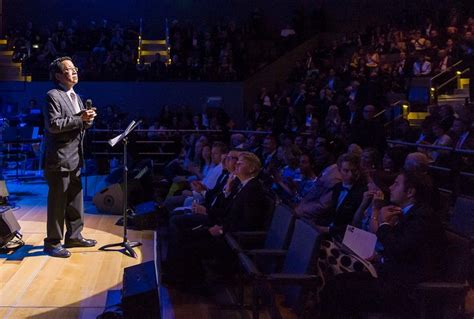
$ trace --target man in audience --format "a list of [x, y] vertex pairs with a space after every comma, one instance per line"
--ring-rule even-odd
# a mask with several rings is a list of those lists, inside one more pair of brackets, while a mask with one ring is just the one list
[[324, 197], [330, 197], [329, 205], [326, 209], [322, 208], [320, 212], [316, 212], [316, 217], [314, 222], [321, 233], [328, 233], [334, 236], [339, 236], [344, 234], [346, 226], [352, 222], [354, 214], [362, 201], [363, 195], [367, 189], [366, 185], [366, 181], [362, 179], [361, 171], [360, 158], [353, 154], [347, 153], [342, 155], [338, 158], [337, 165], [342, 181], [338, 183], [332, 188], [331, 192], [326, 193]]
[[263, 142], [263, 148], [262, 153], [260, 157], [260, 159], [262, 163], [263, 169], [278, 167], [278, 160], [276, 154], [277, 149], [278, 145], [276, 137], [272, 135], [267, 135], [269, 136], [266, 136]]
[[416, 152], [412, 153], [409, 153], [405, 159], [404, 168], [407, 171], [415, 171], [421, 173], [427, 173], [429, 168], [430, 161], [427, 155], [421, 152]]
[[430, 196], [427, 185], [431, 184], [430, 178], [425, 174], [407, 171], [400, 174], [390, 188], [390, 199], [393, 205], [374, 210], [373, 218], [378, 225], [376, 232], [377, 238], [384, 247], [382, 263], [377, 267], [378, 277], [374, 278], [367, 272], [358, 272], [339, 274], [327, 283], [322, 295], [321, 306], [321, 319], [339, 318], [343, 315], [371, 312], [400, 312], [409, 319], [415, 317], [413, 311], [416, 307], [410, 297], [416, 284], [421, 282], [439, 279], [446, 264], [445, 256], [446, 250], [446, 238], [442, 224], [437, 215], [433, 213], [429, 206]]
[[[211, 155], [212, 165], [205, 176], [202, 181], [195, 181], [191, 182], [191, 186], [192, 190], [188, 190], [184, 191], [182, 195], [173, 196], [166, 199], [164, 205], [170, 213], [176, 208], [184, 204], [187, 199], [191, 200], [194, 198], [199, 201], [203, 198], [203, 193], [207, 190], [214, 188], [216, 184], [218, 178], [221, 174], [223, 169], [222, 161], [222, 157], [227, 151], [227, 147], [224, 143], [220, 142], [215, 142], [212, 147], [211, 151]], [[192, 203], [186, 203], [188, 207]]]
[[[210, 227], [202, 226], [194, 229], [193, 239], [177, 247], [174, 251], [169, 261], [164, 265], [165, 281], [179, 281], [189, 285], [195, 284], [199, 287], [203, 285], [204, 271], [201, 264], [201, 260], [206, 257], [216, 257], [221, 261], [225, 260], [230, 252], [223, 239], [223, 234], [227, 232], [263, 230], [266, 217], [265, 213], [268, 209], [264, 200], [265, 194], [261, 184], [257, 177], [261, 169], [261, 163], [257, 156], [249, 152], [241, 152], [238, 157], [235, 170], [235, 177], [229, 178], [227, 184], [224, 188], [224, 196], [230, 199], [229, 205], [216, 215], [223, 216], [218, 222]], [[232, 183], [236, 177], [241, 183]]]
[[[169, 221], [170, 228], [169, 252], [168, 256], [172, 256], [179, 246], [183, 244], [187, 240], [193, 240], [192, 228], [202, 225], [211, 226], [221, 221], [222, 216], [220, 216], [231, 198], [226, 198], [223, 193], [224, 188], [227, 184], [230, 175], [235, 173], [235, 169], [238, 158], [240, 152], [236, 150], [231, 150], [227, 155], [224, 161], [224, 169], [214, 188], [205, 192], [204, 202], [201, 204], [194, 204], [186, 210], [185, 214], [174, 214]], [[227, 186], [235, 188], [234, 184], [238, 184], [239, 180], [235, 179], [233, 183]]]
[[373, 147], [377, 149], [382, 154], [386, 146], [386, 140], [384, 126], [375, 116], [376, 111], [374, 105], [366, 105], [363, 110], [363, 119], [358, 125], [354, 126], [353, 133], [353, 143], [357, 144], [363, 148], [369, 147]]

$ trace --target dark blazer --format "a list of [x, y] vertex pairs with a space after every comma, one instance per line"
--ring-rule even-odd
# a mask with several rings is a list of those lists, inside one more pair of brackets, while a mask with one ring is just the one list
[[361, 181], [357, 181], [351, 188], [338, 208], [337, 206], [340, 194], [343, 186], [342, 181], [334, 186], [332, 192], [332, 205], [333, 209], [330, 210], [326, 221], [322, 224], [331, 224], [330, 231], [330, 235], [343, 235], [348, 224], [351, 224], [355, 213], [362, 201], [364, 192], [367, 190], [366, 184]]
[[407, 288], [413, 287], [416, 283], [435, 279], [440, 277], [446, 262], [445, 258], [446, 254], [447, 241], [442, 224], [438, 216], [427, 206], [415, 205], [410, 209], [406, 215], [402, 215], [398, 223], [394, 226], [386, 224], [380, 226], [376, 234], [384, 249], [383, 254], [384, 262], [380, 265], [379, 274], [379, 278], [391, 284], [403, 286]]
[[244, 186], [236, 194], [232, 199], [226, 211], [225, 217], [223, 221], [223, 225], [224, 232], [233, 231], [244, 231], [263, 230], [266, 218], [265, 214], [266, 210], [265, 203], [265, 194], [261, 183], [257, 178], [253, 178]]
[[[45, 142], [45, 170], [56, 171], [72, 171], [83, 165], [83, 149], [82, 145], [84, 136], [84, 130], [90, 126], [84, 123], [81, 118], [81, 113], [76, 113], [73, 105], [64, 89], [58, 87], [49, 91], [46, 98], [47, 102], [43, 109], [44, 120], [45, 124], [45, 132], [44, 136]], [[78, 101], [81, 111], [84, 110], [84, 105], [78, 96]]]
[[214, 187], [214, 188], [207, 190], [204, 199], [204, 204], [207, 208], [211, 207], [213, 203], [215, 203], [216, 198], [218, 197], [220, 193], [222, 193], [223, 189], [227, 182], [229, 176], [229, 172], [227, 170], [223, 170], [221, 174], [218, 178]]

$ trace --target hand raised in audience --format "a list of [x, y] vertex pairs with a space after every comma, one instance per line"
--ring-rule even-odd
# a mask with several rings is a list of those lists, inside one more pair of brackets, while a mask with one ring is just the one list
[[195, 203], [193, 203], [191, 208], [193, 213], [205, 215], [207, 215], [207, 208], [205, 206]]
[[368, 190], [363, 193], [363, 199], [361, 205], [364, 205], [366, 207], [369, 205], [377, 191], [375, 190]]
[[400, 207], [392, 205], [391, 205], [383, 207], [380, 211], [380, 222], [383, 223], [388, 223], [392, 225], [392, 226], [395, 225], [398, 220], [399, 215], [401, 215], [402, 211]]
[[203, 193], [202, 192], [207, 190], [207, 187], [200, 181], [194, 181], [190, 183], [193, 190], [199, 193]]
[[233, 174], [230, 174], [228, 178], [225, 186], [224, 187], [224, 191], [227, 193], [231, 193], [236, 185], [235, 181], [237, 177]]
[[216, 225], [213, 226], [208, 229], [208, 230], [211, 235], [215, 237], [221, 236], [223, 234], [223, 230], [222, 226]]
[[373, 195], [372, 204], [375, 209], [380, 209], [383, 207], [384, 203], [385, 196], [383, 192], [380, 190], [376, 190]]

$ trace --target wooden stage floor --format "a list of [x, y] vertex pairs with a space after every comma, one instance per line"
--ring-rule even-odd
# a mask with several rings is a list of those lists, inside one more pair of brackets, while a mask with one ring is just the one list
[[96, 249], [104, 244], [120, 242], [122, 237], [122, 227], [114, 225], [119, 216], [102, 215], [97, 214], [92, 203], [86, 203], [85, 226], [83, 234], [86, 238], [92, 238], [98, 241], [97, 247], [91, 248], [71, 248], [72, 256], [66, 259], [48, 257], [43, 252], [43, 241], [46, 231], [46, 203], [47, 185], [41, 180], [19, 183], [8, 182], [7, 186], [10, 193], [10, 198], [19, 208], [13, 212], [21, 226], [25, 246], [14, 253], [0, 255], [0, 318], [20, 318], [69, 319], [78, 318], [87, 319], [94, 318], [103, 312], [106, 301], [107, 291], [122, 288], [123, 268], [154, 259], [153, 231], [129, 231], [129, 239], [141, 241], [144, 245], [135, 249], [139, 257], [135, 259], [118, 252], [104, 252]]

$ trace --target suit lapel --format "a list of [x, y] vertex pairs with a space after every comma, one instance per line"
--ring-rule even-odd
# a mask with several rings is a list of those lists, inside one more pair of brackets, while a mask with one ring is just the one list
[[[68, 106], [70, 114], [76, 115], [74, 114], [76, 114], [74, 105], [73, 105], [71, 100], [67, 94], [62, 87], [59, 86], [58, 90], [66, 106], [67, 105]], [[76, 96], [78, 103], [79, 107], [81, 111], [84, 110], [84, 107], [81, 99], [77, 93], [76, 92]]]
[[[61, 88], [58, 89], [60, 95], [63, 100], [64, 104], [67, 105], [68, 109], [68, 113], [73, 115], [75, 114], [75, 110], [70, 99], [65, 91]], [[67, 113], [66, 115], [68, 115]]]
[[83, 104], [82, 100], [78, 94], [76, 94], [79, 107], [81, 111], [85, 109], [84, 105]]

